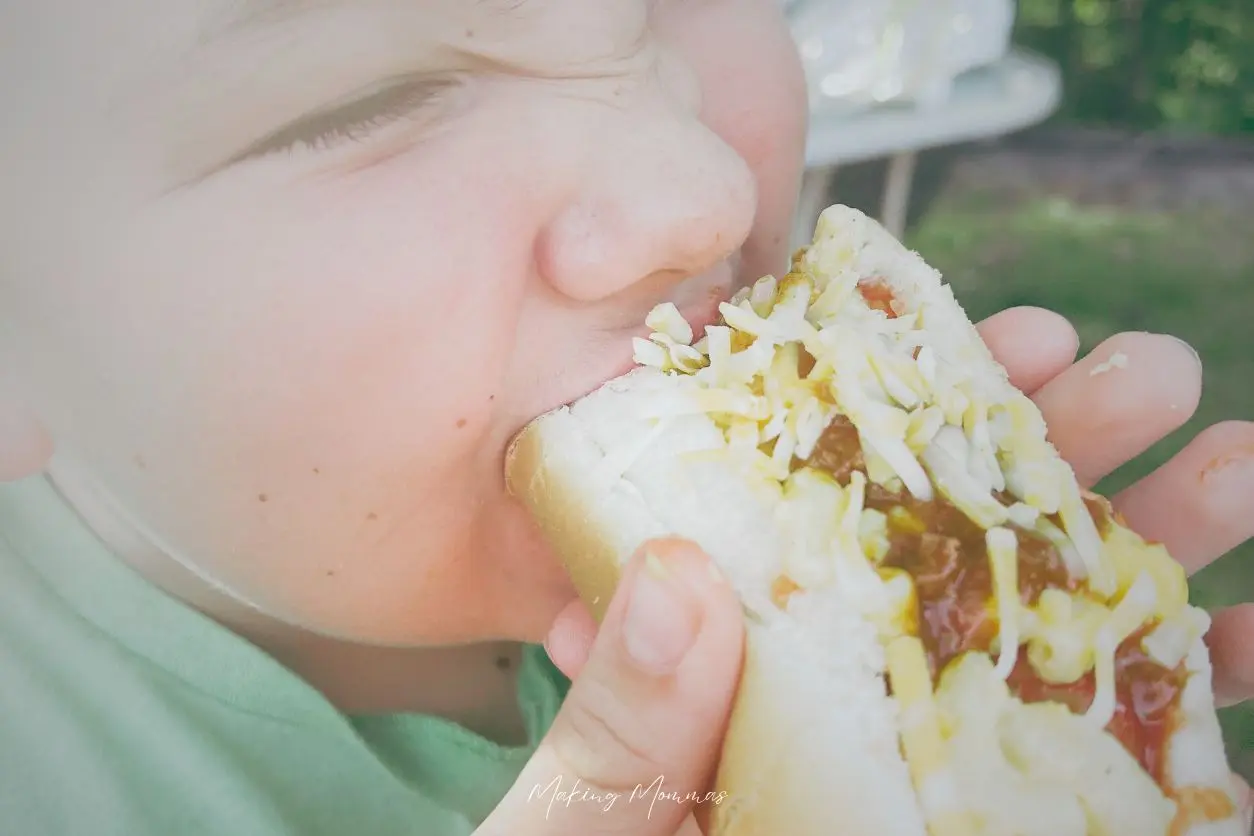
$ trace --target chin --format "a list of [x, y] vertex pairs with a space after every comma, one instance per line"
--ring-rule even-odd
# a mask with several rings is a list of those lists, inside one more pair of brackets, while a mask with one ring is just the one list
[[498, 602], [498, 608], [493, 615], [493, 627], [481, 639], [491, 641], [506, 641], [533, 644], [544, 643], [561, 613], [580, 599], [563, 572], [563, 583], [540, 589], [529, 588], [525, 591], [514, 589], [509, 590], [504, 600]]
[[521, 503], [511, 500], [510, 517], [493, 527], [492, 541], [480, 552], [495, 577], [482, 601], [484, 622], [493, 625], [490, 639], [542, 643], [562, 610], [578, 599], [577, 592], [561, 561]]

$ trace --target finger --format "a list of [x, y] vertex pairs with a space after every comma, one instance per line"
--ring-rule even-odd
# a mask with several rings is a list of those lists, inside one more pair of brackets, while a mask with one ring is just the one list
[[561, 612], [549, 632], [544, 644], [545, 649], [554, 665], [570, 680], [576, 679], [584, 666], [597, 634], [598, 626], [587, 606], [581, 600], [575, 600]]
[[1254, 439], [1254, 423], [1233, 421], [1213, 425], [1202, 432], [1179, 453], [1159, 468], [1112, 498], [1112, 504], [1126, 519], [1130, 527], [1146, 539], [1163, 543], [1171, 554], [1192, 574], [1238, 546], [1254, 535]]
[[980, 335], [997, 361], [1005, 367], [1014, 386], [1030, 394], [1063, 371], [1074, 362], [1079, 346], [1079, 338], [1073, 326], [1063, 316], [1044, 309], [1031, 307], [1021, 307], [1004, 310], [986, 319], [977, 326]]
[[1081, 483], [1089, 487], [1188, 421], [1197, 407], [1201, 392], [1201, 364], [1192, 348], [1173, 337], [1143, 333], [1124, 333], [1109, 339], [1083, 359], [1045, 385], [1032, 397], [1044, 415], [1051, 440], [1074, 469]]
[[1232, 797], [1238, 800], [1238, 809], [1239, 815], [1245, 826], [1244, 832], [1250, 834], [1254, 825], [1254, 797], [1252, 797], [1250, 785], [1239, 773], [1233, 772], [1230, 776]]
[[1254, 832], [1254, 800], [1249, 783], [1241, 776], [1234, 773], [1232, 777], [1234, 793], [1241, 801], [1240, 806], [1241, 818], [1245, 825], [1245, 831], [1249, 833]]
[[[705, 830], [705, 826], [699, 824], [696, 818], [693, 814], [689, 814], [674, 836], [704, 836]], [[707, 809], [703, 807], [699, 809]]]
[[652, 543], [631, 561], [583, 666], [549, 732], [517, 782], [478, 833], [506, 836], [569, 836], [589, 834], [630, 834], [672, 836], [690, 816], [693, 799], [709, 785], [736, 687], [743, 648], [743, 618], [737, 597], [698, 548], [686, 542], [672, 540]]
[[1254, 644], [1250, 641], [1254, 633], [1254, 604], [1244, 604], [1214, 613], [1211, 629], [1205, 637], [1210, 651], [1213, 670], [1213, 685], [1216, 702], [1221, 707], [1231, 706], [1254, 698]]

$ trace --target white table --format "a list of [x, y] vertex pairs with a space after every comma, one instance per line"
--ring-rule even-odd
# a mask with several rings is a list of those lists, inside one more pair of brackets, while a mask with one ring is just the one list
[[827, 206], [830, 186], [838, 166], [891, 156], [880, 217], [887, 229], [899, 238], [903, 232], [917, 152], [930, 148], [1001, 136], [1043, 121], [1056, 110], [1061, 97], [1061, 77], [1055, 64], [1021, 49], [1014, 49], [998, 63], [966, 73], [956, 81], [951, 98], [935, 108], [888, 105], [851, 115], [811, 113], [807, 145], [805, 174], [793, 236], [794, 247], [809, 243], [819, 213]]

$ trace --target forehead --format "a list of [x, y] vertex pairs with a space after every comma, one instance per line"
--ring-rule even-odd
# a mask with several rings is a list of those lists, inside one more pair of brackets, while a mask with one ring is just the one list
[[[252, 121], [300, 115], [295, 110], [318, 108], [386, 78], [408, 73], [470, 69], [553, 75], [592, 73], [632, 48], [648, 18], [648, 0], [161, 0], [43, 0], [37, 3], [0, 3], [0, 32], [15, 33], [0, 50], [0, 103], [30, 127], [28, 141], [37, 146], [38, 134], [59, 118], [68, 123], [56, 133], [65, 136], [111, 124], [184, 123], [201, 131], [197, 144], [208, 144], [210, 134]], [[10, 130], [0, 141], [0, 150], [17, 141]]]
[[530, 70], [563, 62], [573, 69], [618, 53], [638, 38], [649, 17], [647, 0], [180, 0], [208, 9], [193, 40], [192, 53], [221, 58], [239, 46], [267, 51], [274, 47], [299, 49], [301, 44], [316, 44], [326, 61], [335, 61], [333, 53], [350, 51], [360, 55], [399, 49], [416, 61], [448, 62], [451, 57], [475, 56], [498, 68]]
[[88, 66], [96, 58], [106, 62], [105, 76], [132, 66], [176, 63], [238, 48], [285, 49], [311, 43], [332, 52], [364, 41], [404, 40], [411, 50], [424, 44], [456, 42], [469, 32], [480, 38], [477, 47], [535, 36], [580, 42], [593, 55], [609, 40], [619, 41], [624, 31], [638, 29], [647, 17], [648, 0], [161, 0], [44, 0], [38, 3], [0, 4], [0, 32], [23, 33], [0, 50], [0, 69], [46, 63], [71, 55], [80, 72], [97, 72]]
[[417, 11], [425, 11], [438, 18], [460, 17], [474, 19], [497, 19], [520, 18], [546, 5], [553, 5], [542, 0], [216, 0], [211, 9], [211, 27], [226, 31], [280, 24], [311, 15], [356, 7], [409, 7]]
[[481, 27], [486, 34], [520, 34], [530, 27], [548, 26], [595, 39], [610, 31], [640, 27], [648, 17], [649, 0], [184, 0], [203, 6], [204, 32], [200, 40], [213, 40], [218, 36], [261, 29], [280, 29], [303, 20], [323, 18], [389, 18], [394, 21], [421, 22], [426, 34], [435, 40], [442, 39], [452, 31], [463, 33]]

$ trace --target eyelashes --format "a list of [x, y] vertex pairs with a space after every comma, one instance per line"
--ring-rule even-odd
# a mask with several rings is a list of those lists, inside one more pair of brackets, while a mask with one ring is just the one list
[[341, 106], [302, 117], [266, 137], [238, 156], [240, 160], [302, 150], [327, 151], [346, 143], [367, 140], [376, 132], [396, 122], [426, 114], [446, 104], [459, 85], [457, 79], [408, 79], [391, 84]]

